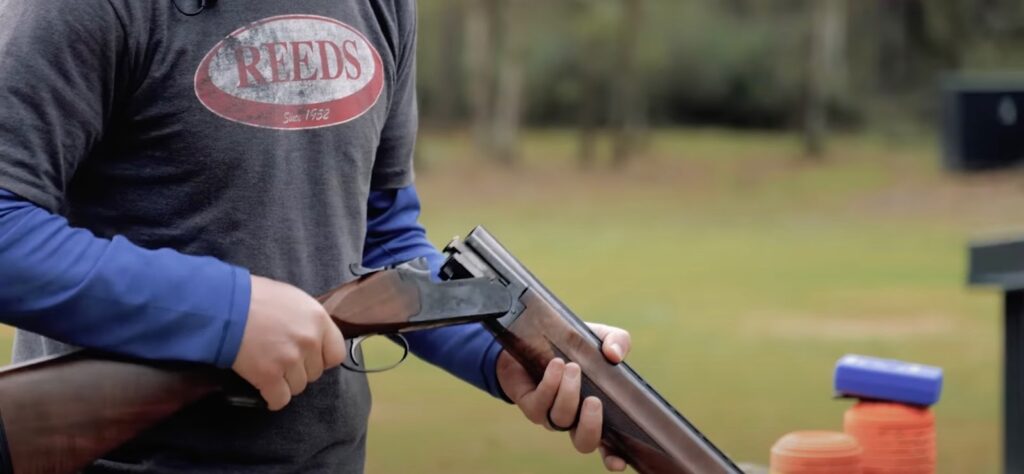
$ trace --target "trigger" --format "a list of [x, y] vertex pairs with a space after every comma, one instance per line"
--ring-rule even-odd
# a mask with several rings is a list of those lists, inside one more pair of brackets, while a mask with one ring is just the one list
[[410, 346], [408, 341], [401, 333], [387, 336], [402, 347], [403, 352], [401, 356], [397, 361], [390, 365], [379, 367], [367, 368], [360, 356], [361, 352], [359, 349], [363, 341], [373, 336], [361, 336], [351, 340], [351, 344], [349, 350], [349, 357], [342, 365], [343, 369], [359, 373], [375, 373], [387, 371], [397, 367], [403, 363], [407, 358], [410, 351]]

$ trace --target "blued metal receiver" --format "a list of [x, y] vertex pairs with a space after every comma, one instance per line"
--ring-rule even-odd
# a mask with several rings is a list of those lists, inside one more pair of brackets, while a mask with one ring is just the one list
[[[419, 296], [419, 312], [408, 319], [404, 327], [393, 332], [383, 334], [401, 347], [403, 355], [395, 362], [377, 367], [367, 367], [360, 349], [364, 341], [382, 334], [369, 334], [348, 339], [348, 357], [342, 367], [351, 371], [363, 373], [375, 373], [390, 370], [400, 365], [408, 356], [410, 348], [408, 341], [401, 333], [428, 328], [487, 321], [510, 313], [515, 297], [495, 276], [468, 277], [444, 281], [437, 280], [431, 275], [428, 262], [421, 258], [393, 267], [400, 278], [415, 287]], [[359, 269], [354, 272], [363, 279], [385, 269]]]

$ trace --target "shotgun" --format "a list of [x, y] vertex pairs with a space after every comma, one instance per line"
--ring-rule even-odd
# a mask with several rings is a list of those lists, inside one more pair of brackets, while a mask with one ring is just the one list
[[[582, 396], [597, 396], [603, 401], [604, 419], [602, 445], [622, 457], [641, 474], [741, 473], [735, 465], [626, 363], [613, 364], [604, 359], [599, 338], [482, 227], [477, 227], [462, 240], [456, 239], [445, 248], [448, 257], [441, 270], [441, 282], [433, 281], [421, 262], [371, 272], [318, 298], [350, 343], [350, 359], [362, 338], [379, 334], [390, 335], [444, 325], [481, 322], [538, 383], [550, 361], [556, 357], [579, 363], [582, 369]], [[0, 474], [67, 474], [80, 469], [193, 402], [217, 395], [249, 401], [249, 397], [232, 395], [248, 385], [232, 372], [195, 364], [175, 362], [144, 362], [88, 350], [0, 369]]]

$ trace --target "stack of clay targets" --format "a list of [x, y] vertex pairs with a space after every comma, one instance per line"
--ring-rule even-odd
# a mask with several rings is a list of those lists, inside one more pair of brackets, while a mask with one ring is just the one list
[[821, 431], [799, 431], [784, 436], [772, 447], [770, 470], [771, 474], [933, 474], [936, 470], [936, 435], [934, 414], [927, 408], [939, 400], [943, 381], [943, 369], [924, 365], [857, 355], [846, 355], [836, 365], [834, 380], [836, 393], [842, 398], [853, 398], [859, 400], [844, 416], [844, 433]]
[[844, 418], [844, 429], [846, 433], [856, 438], [863, 449], [863, 458], [864, 474], [930, 474], [936, 471], [936, 442], [935, 421], [933, 413], [927, 408], [887, 402], [861, 401], [846, 411]]
[[862, 449], [855, 438], [845, 433], [825, 431], [799, 431], [785, 435], [779, 439], [771, 449], [770, 474], [862, 474]]
[[935, 417], [928, 407], [939, 401], [943, 382], [943, 372], [941, 368], [906, 362], [856, 355], [846, 355], [837, 362], [834, 377], [835, 390], [842, 397], [859, 399], [844, 415], [844, 431], [857, 439], [864, 451], [864, 474], [930, 474], [936, 471], [936, 440]]

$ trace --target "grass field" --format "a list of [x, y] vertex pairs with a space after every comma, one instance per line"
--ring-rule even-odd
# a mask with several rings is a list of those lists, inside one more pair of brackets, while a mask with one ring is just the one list
[[[798, 429], [839, 429], [848, 402], [831, 400], [831, 368], [838, 356], [852, 352], [907, 359], [945, 367], [947, 387], [937, 408], [941, 472], [998, 472], [1000, 455], [1000, 303], [995, 293], [965, 289], [965, 245], [973, 237], [1023, 228], [1024, 188], [1020, 175], [947, 176], [937, 170], [937, 151], [927, 139], [838, 138], [831, 157], [819, 165], [799, 161], [799, 145], [786, 136], [691, 130], [655, 133], [644, 155], [624, 171], [576, 171], [573, 161], [574, 138], [562, 132], [529, 134], [524, 165], [512, 169], [493, 167], [474, 159], [463, 135], [427, 135], [420, 146], [424, 165], [418, 180], [425, 207], [425, 222], [436, 244], [483, 223], [583, 318], [628, 327], [636, 343], [629, 362], [722, 448], [737, 460], [766, 463], [769, 447], [781, 434]], [[368, 473], [531, 473], [598, 472], [598, 459], [574, 455], [568, 440], [530, 425], [514, 407], [506, 406], [415, 360], [394, 371], [371, 376], [375, 396]]]

